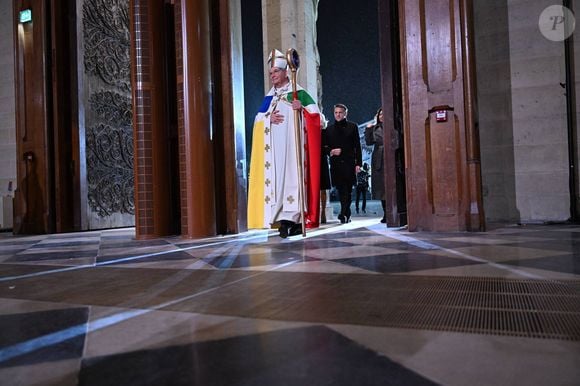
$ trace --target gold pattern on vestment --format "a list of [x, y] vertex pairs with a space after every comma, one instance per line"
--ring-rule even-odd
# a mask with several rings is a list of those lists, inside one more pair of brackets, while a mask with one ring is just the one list
[[291, 195], [287, 197], [287, 200], [291, 205], [295, 200], [292, 195]]

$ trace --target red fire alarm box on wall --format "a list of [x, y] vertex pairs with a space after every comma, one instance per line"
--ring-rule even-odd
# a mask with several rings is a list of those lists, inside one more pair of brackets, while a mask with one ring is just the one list
[[435, 121], [438, 122], [446, 122], [448, 121], [448, 117], [450, 110], [451, 112], [455, 109], [451, 106], [447, 105], [438, 105], [433, 107], [428, 111], [431, 117], [432, 115], [430, 114], [435, 114]]
[[439, 110], [435, 112], [436, 116], [436, 122], [446, 122], [447, 120], [447, 111], [445, 110]]

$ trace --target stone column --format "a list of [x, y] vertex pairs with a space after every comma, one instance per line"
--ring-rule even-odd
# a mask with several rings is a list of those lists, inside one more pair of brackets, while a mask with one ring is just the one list
[[[297, 81], [304, 88], [319, 102], [321, 94], [319, 74], [319, 66], [320, 62], [316, 39], [316, 25], [318, 0], [262, 0], [263, 35], [263, 55], [265, 63], [271, 50], [276, 48], [285, 53], [288, 48], [295, 48], [300, 56], [301, 63]], [[270, 82], [266, 71], [264, 71], [266, 92], [270, 87]]]
[[163, 41], [165, 32], [163, 26], [164, 4], [160, 2], [151, 2], [144, 0], [131, 0], [129, 4], [131, 25], [131, 41], [133, 109], [135, 192], [135, 215], [136, 237], [142, 239], [164, 236], [170, 234], [170, 185], [169, 158], [165, 127], [166, 115], [164, 100], [167, 96], [164, 91], [163, 58], [164, 54]]
[[182, 217], [181, 232], [183, 236], [191, 238], [213, 236], [216, 232], [215, 189], [211, 114], [211, 79], [210, 18], [210, 5], [208, 0], [195, 1], [177, 0], [175, 4], [176, 16], [176, 43], [178, 116], [180, 159], [181, 213]]

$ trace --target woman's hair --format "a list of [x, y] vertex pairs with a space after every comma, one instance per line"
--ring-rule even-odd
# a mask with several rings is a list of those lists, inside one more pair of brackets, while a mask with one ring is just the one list
[[[375, 117], [375, 122], [378, 123], [379, 123], [379, 116], [382, 111], [382, 107], [380, 107], [377, 111]], [[381, 120], [380, 122], [382, 122]]]

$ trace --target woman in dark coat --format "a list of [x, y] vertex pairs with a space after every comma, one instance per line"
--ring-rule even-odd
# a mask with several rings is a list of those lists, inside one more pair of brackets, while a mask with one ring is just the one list
[[373, 199], [380, 199], [383, 210], [383, 218], [381, 219], [381, 223], [386, 223], [386, 196], [384, 174], [384, 166], [383, 123], [383, 113], [382, 108], [379, 108], [375, 117], [375, 124], [367, 126], [365, 130], [365, 141], [368, 146], [374, 145], [374, 147], [371, 159], [371, 183], [372, 187], [371, 191]]

